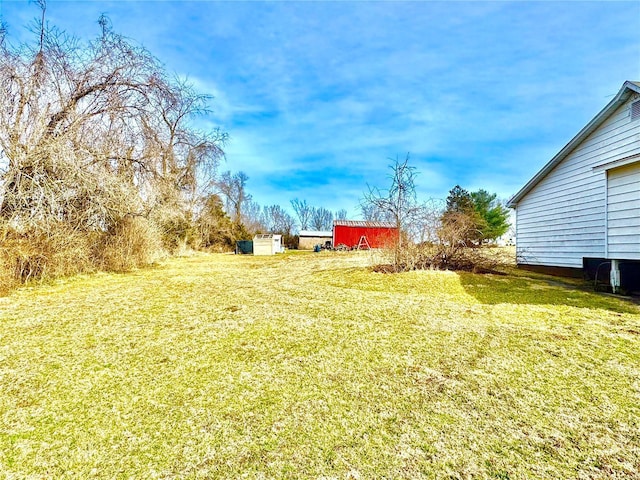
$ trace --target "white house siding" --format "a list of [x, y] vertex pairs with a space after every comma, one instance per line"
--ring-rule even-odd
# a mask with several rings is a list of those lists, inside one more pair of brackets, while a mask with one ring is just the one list
[[582, 257], [605, 257], [605, 216], [606, 176], [603, 171], [593, 172], [593, 167], [640, 153], [640, 119], [630, 120], [630, 99], [620, 107], [552, 170], [518, 202], [516, 211], [517, 219], [517, 247], [520, 263], [538, 265], [582, 268]]
[[640, 260], [640, 163], [607, 171], [607, 257], [613, 259]]

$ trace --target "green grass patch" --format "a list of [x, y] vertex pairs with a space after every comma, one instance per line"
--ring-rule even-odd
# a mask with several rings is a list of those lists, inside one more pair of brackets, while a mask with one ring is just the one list
[[564, 287], [537, 278], [426, 271], [389, 275], [371, 272], [367, 254], [322, 253], [262, 257], [203, 254], [171, 260], [159, 267], [127, 274], [101, 274], [61, 280], [48, 285], [24, 288], [0, 300], [0, 478], [603, 478], [640, 478], [640, 312], [635, 305], [616, 298]]

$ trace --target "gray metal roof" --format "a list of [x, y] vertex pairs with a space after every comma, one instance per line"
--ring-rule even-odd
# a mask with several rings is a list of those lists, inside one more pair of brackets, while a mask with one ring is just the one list
[[556, 166], [565, 158], [584, 140], [594, 131], [622, 104], [634, 93], [640, 93], [640, 82], [630, 81], [626, 81], [613, 99], [555, 156], [519, 191], [506, 203], [508, 207], [515, 207], [520, 200], [530, 191]]
[[367, 221], [357, 220], [334, 220], [334, 227], [337, 226], [361, 227], [370, 228], [396, 228], [396, 225], [390, 222]]
[[300, 237], [332, 237], [332, 231], [322, 231], [306, 230], [302, 230], [298, 233]]

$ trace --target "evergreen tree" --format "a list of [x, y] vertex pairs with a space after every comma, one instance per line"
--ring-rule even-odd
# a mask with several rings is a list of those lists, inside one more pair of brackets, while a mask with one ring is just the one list
[[466, 213], [469, 214], [474, 210], [474, 200], [469, 192], [458, 185], [451, 189], [446, 200], [446, 212]]
[[444, 227], [461, 223], [465, 225], [463, 243], [474, 243], [481, 244], [482, 242], [494, 240], [504, 234], [509, 229], [509, 211], [497, 199], [497, 194], [491, 194], [483, 189], [470, 193], [457, 184], [449, 193], [446, 202], [446, 208], [441, 218], [441, 222]]
[[223, 201], [218, 194], [211, 194], [204, 199], [203, 206], [196, 222], [197, 230], [199, 234], [201, 246], [207, 248], [212, 247], [216, 247], [229, 249], [234, 247], [237, 240], [247, 239], [251, 237], [242, 223], [233, 222], [225, 211]]
[[457, 241], [470, 246], [475, 243], [481, 243], [482, 239], [482, 231], [484, 227], [484, 220], [476, 210], [474, 204], [473, 198], [469, 192], [458, 185], [457, 185], [450, 191], [446, 201], [446, 207], [444, 212], [441, 217], [441, 222], [444, 230], [451, 231], [456, 231]]
[[485, 190], [481, 189], [476, 192], [471, 192], [471, 196], [475, 210], [483, 220], [484, 224], [481, 229], [482, 240], [487, 241], [494, 240], [504, 234], [509, 228], [509, 210], [499, 202], [495, 193], [491, 194]]

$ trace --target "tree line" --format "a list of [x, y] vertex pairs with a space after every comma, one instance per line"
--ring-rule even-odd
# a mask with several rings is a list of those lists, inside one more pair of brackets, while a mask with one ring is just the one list
[[344, 208], [334, 212], [322, 206], [312, 206], [307, 201], [295, 198], [290, 201], [293, 214], [279, 204], [261, 206], [246, 189], [250, 177], [243, 171], [236, 172], [226, 171], [221, 173], [215, 184], [215, 191], [208, 196], [206, 209], [200, 215], [201, 236], [204, 240], [202, 246], [209, 248], [233, 248], [237, 240], [249, 239], [257, 233], [274, 233], [283, 235], [284, 244], [294, 248], [297, 248], [297, 233], [302, 230], [331, 231], [334, 219], [346, 219], [348, 213]]
[[[396, 160], [392, 166], [391, 187], [385, 190], [370, 186], [359, 205], [360, 215], [364, 220], [391, 223], [402, 233], [399, 238], [399, 249], [417, 244], [443, 244], [470, 247], [477, 247], [493, 242], [509, 230], [509, 211], [495, 194], [482, 189], [470, 192], [457, 185], [449, 191], [448, 197], [442, 201], [431, 199], [425, 202], [418, 202], [415, 185], [416, 167], [410, 166], [408, 156], [403, 162]], [[216, 198], [219, 205], [212, 217], [219, 216], [228, 225], [226, 247], [232, 247], [236, 240], [249, 238], [256, 233], [277, 233], [282, 234], [288, 246], [296, 248], [296, 232], [304, 230], [331, 230], [335, 219], [346, 219], [347, 211], [343, 209], [333, 212], [323, 207], [317, 207], [297, 198], [290, 201], [294, 216], [280, 205], [260, 206], [246, 190], [249, 177], [245, 172], [232, 173], [228, 171], [220, 175], [218, 192], [210, 198]], [[213, 222], [216, 227], [212, 233], [219, 236], [221, 222]]]
[[[277, 232], [293, 237], [297, 219], [279, 205], [259, 206], [246, 191], [248, 176], [242, 172], [219, 172], [229, 134], [217, 128], [202, 131], [195, 126], [197, 118], [209, 113], [210, 97], [197, 92], [187, 81], [167, 73], [159, 60], [144, 48], [116, 33], [105, 15], [99, 18], [97, 36], [86, 43], [47, 24], [45, 0], [37, 1], [41, 13], [26, 43], [10, 44], [5, 26], [0, 26], [0, 250], [0, 289], [35, 278], [53, 277], [100, 269], [124, 271], [186, 248], [231, 248], [237, 239], [249, 238], [256, 232]], [[323, 207], [307, 208], [305, 202], [291, 202], [307, 209], [311, 228], [330, 229], [334, 214]]]

